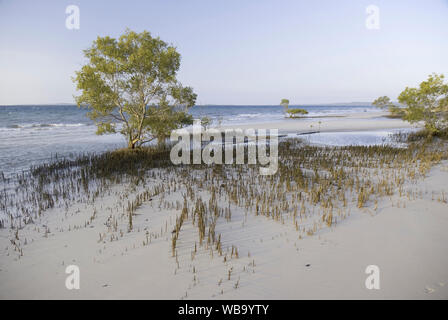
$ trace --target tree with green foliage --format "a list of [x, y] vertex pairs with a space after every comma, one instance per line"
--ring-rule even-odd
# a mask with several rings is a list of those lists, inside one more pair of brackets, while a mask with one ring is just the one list
[[188, 109], [194, 105], [196, 100], [196, 95], [191, 87], [184, 87], [177, 81], [176, 76], [180, 66], [181, 57], [174, 47], [167, 44], [159, 38], [152, 37], [150, 33], [146, 31], [139, 33], [128, 30], [117, 39], [109, 37], [98, 37], [84, 53], [88, 61], [76, 74], [74, 81], [81, 92], [80, 96], [75, 97], [78, 106], [89, 109], [88, 116], [97, 124], [97, 134], [120, 132], [127, 138], [129, 148], [133, 149], [157, 138], [159, 143], [163, 144], [171, 131], [192, 123], [192, 118], [188, 113]]
[[284, 109], [285, 113], [286, 113], [289, 107], [289, 100], [287, 99], [282, 99], [280, 105], [284, 107]]
[[167, 106], [161, 105], [158, 109], [154, 108], [151, 108], [147, 119], [145, 123], [150, 130], [153, 138], [157, 138], [157, 142], [159, 147], [163, 147], [167, 139], [170, 135], [172, 131], [180, 128], [184, 126], [191, 125], [193, 124], [193, 117], [185, 110], [180, 110], [172, 107], [168, 105]]
[[308, 111], [304, 109], [294, 108], [296, 109], [288, 109], [287, 112], [288, 113], [290, 118], [299, 117], [301, 116], [299, 115], [304, 115], [308, 114]]
[[377, 107], [381, 109], [388, 110], [390, 114], [389, 113], [389, 117], [396, 118], [403, 118], [405, 114], [404, 108], [397, 106], [393, 103], [392, 102], [390, 98], [386, 96], [382, 96], [375, 100], [372, 104]]
[[393, 104], [388, 97], [380, 97], [372, 103], [379, 107], [395, 108], [401, 111], [403, 119], [411, 123], [423, 121], [427, 130], [434, 135], [448, 130], [448, 83], [444, 83], [444, 75], [439, 75], [435, 73], [431, 75], [416, 88], [407, 88], [399, 94], [398, 102], [404, 106], [401, 108]]

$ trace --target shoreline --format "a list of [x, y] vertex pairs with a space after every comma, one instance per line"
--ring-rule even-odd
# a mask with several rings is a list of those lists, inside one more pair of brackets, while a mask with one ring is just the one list
[[363, 113], [349, 114], [342, 115], [338, 120], [331, 119], [326, 121], [310, 121], [305, 118], [295, 119], [286, 119], [281, 121], [252, 123], [237, 125], [232, 125], [212, 126], [215, 128], [224, 130], [225, 129], [278, 129], [278, 132], [282, 134], [297, 133], [302, 133], [310, 131], [331, 132], [367, 131], [391, 129], [403, 129], [418, 128], [422, 125], [413, 125], [400, 119], [380, 119], [389, 113], [385, 112], [370, 112], [367, 114]]

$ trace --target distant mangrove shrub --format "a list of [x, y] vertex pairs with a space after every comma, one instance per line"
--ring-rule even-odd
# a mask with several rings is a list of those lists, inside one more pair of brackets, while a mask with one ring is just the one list
[[281, 106], [283, 106], [285, 114], [291, 118], [300, 117], [298, 116], [308, 114], [308, 111], [304, 109], [297, 109], [299, 108], [293, 109], [289, 109], [289, 100], [287, 99], [282, 99], [280, 103]]
[[412, 123], [423, 121], [427, 132], [431, 135], [440, 135], [447, 132], [448, 128], [448, 83], [444, 83], [444, 75], [439, 75], [435, 73], [431, 75], [416, 88], [407, 88], [398, 95], [398, 102], [403, 106], [398, 106], [391, 102], [390, 98], [386, 96], [380, 97], [373, 102], [374, 105], [380, 108], [389, 110], [392, 116], [401, 117], [402, 119]]
[[289, 111], [288, 110], [289, 104], [289, 100], [287, 99], [282, 99], [280, 105], [283, 106], [285, 112]]
[[304, 109], [289, 109], [286, 111], [290, 118], [292, 118], [299, 117], [299, 116], [308, 114], [308, 111]]
[[389, 113], [388, 117], [391, 118], [396, 118], [403, 119], [406, 113], [405, 108], [398, 106], [397, 106], [393, 103], [392, 102], [389, 97], [385, 96], [381, 97], [380, 97], [373, 102], [372, 104], [377, 107], [381, 109], [383, 109], [389, 111]]

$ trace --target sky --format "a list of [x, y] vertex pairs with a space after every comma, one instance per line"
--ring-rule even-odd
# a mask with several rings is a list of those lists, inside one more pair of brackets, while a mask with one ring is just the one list
[[[99, 36], [118, 37], [127, 28], [139, 32], [145, 30], [176, 47], [182, 57], [178, 78], [184, 85], [192, 86], [198, 95], [197, 104], [279, 104], [282, 98], [288, 98], [292, 104], [307, 104], [357, 102], [370, 102], [379, 96], [388, 95], [394, 100], [406, 86], [415, 86], [434, 72], [448, 74], [448, 0], [241, 0], [189, 0], [105, 1], [101, 0], [79, 1], [54, 0], [48, 1], [0, 0], [0, 105], [74, 103], [73, 96], [79, 94], [71, 79], [86, 61], [82, 52]], [[66, 8], [70, 5], [77, 5], [80, 13], [80, 29], [66, 29]], [[370, 4], [379, 9], [379, 16], [365, 10]], [[366, 27], [366, 22], [379, 21], [379, 28]]]

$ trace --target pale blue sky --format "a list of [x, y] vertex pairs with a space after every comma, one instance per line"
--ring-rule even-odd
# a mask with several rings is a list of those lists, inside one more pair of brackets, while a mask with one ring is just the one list
[[[0, 104], [20, 104], [73, 103], [75, 88], [71, 78], [84, 61], [82, 53], [98, 35], [118, 37], [127, 27], [136, 31], [146, 30], [177, 47], [182, 56], [179, 78], [185, 85], [193, 86], [198, 96], [198, 104], [278, 104], [281, 98], [289, 98], [292, 103], [304, 104], [359, 101], [370, 101], [381, 95], [389, 95], [394, 99], [405, 86], [415, 86], [433, 72], [448, 74], [448, 0], [316, 0], [310, 1], [289, 0], [223, 0], [75, 1], [40, 1], [0, 0]], [[74, 3], [80, 7], [80, 30], [65, 29], [65, 7]], [[365, 27], [366, 7], [372, 4], [380, 8], [380, 30], [369, 30]]]

